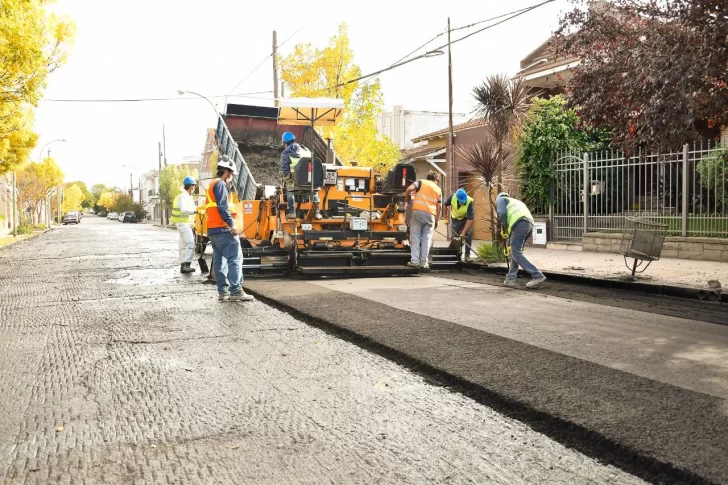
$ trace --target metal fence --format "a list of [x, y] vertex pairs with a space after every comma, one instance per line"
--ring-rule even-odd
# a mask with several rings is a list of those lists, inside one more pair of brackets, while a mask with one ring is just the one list
[[728, 158], [725, 148], [708, 143], [697, 145], [684, 145], [682, 152], [654, 154], [639, 152], [627, 156], [620, 152], [578, 153], [563, 152], [553, 163], [554, 180], [547, 210], [552, 228], [551, 240], [580, 241], [584, 232], [621, 232], [626, 217], [643, 217], [668, 226], [668, 235], [681, 236], [728, 237]]

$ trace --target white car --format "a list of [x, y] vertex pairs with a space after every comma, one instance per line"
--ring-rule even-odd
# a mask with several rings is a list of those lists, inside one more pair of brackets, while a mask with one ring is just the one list
[[121, 212], [120, 214], [119, 212], [117, 219], [119, 222], [123, 222], [125, 214], [125, 212]]
[[111, 212], [107, 214], [107, 219], [109, 220], [113, 220], [118, 219], [119, 214], [115, 212]]

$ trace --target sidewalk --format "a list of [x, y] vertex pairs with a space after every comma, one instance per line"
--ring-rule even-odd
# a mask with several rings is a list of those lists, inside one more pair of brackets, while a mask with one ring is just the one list
[[[560, 249], [543, 249], [530, 247], [525, 249], [527, 257], [542, 271], [602, 279], [625, 281], [631, 281], [631, 269], [626, 268], [624, 257], [619, 254]], [[728, 263], [671, 258], [663, 258], [650, 264], [644, 273], [637, 273], [635, 281], [639, 283], [698, 288], [708, 288], [708, 280], [718, 280], [728, 292]], [[473, 246], [477, 247], [482, 241], [473, 241]], [[505, 268], [505, 264], [490, 264], [490, 266], [501, 266]], [[473, 255], [474, 262], [479, 262], [477, 258]], [[447, 243], [435, 242], [439, 246]]]
[[[618, 254], [554, 249], [548, 249], [526, 248], [526, 256], [540, 269], [546, 271], [578, 275], [604, 279], [631, 280], [631, 269], [626, 268], [624, 257]], [[728, 286], [728, 263], [670, 258], [664, 258], [650, 264], [644, 273], [637, 273], [636, 282], [701, 288], [708, 287], [708, 280], [719, 280], [724, 286]], [[633, 261], [628, 259], [629, 265]]]

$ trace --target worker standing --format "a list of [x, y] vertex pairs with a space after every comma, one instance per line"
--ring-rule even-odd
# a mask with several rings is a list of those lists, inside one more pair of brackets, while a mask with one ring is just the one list
[[193, 232], [194, 220], [196, 209], [194, 201], [191, 195], [196, 186], [196, 180], [190, 176], [186, 176], [183, 181], [184, 189], [181, 193], [176, 196], [173, 202], [171, 221], [176, 225], [179, 235], [179, 242], [180, 272], [186, 274], [196, 272], [191, 266], [194, 251], [195, 241]]
[[[286, 188], [288, 209], [286, 217], [292, 219], [296, 218], [294, 197], [291, 190], [294, 184], [295, 168], [302, 158], [307, 157], [311, 158], [312, 154], [308, 149], [298, 144], [294, 134], [290, 132], [285, 132], [282, 136], [282, 142], [285, 147], [281, 155], [281, 163], [282, 185]], [[313, 194], [314, 213], [313, 218], [317, 220], [323, 219], [319, 209], [319, 197], [317, 192]]]
[[235, 165], [227, 156], [223, 155], [218, 162], [216, 178], [212, 180], [207, 190], [206, 215], [207, 233], [213, 248], [213, 264], [219, 296], [219, 300], [242, 301], [249, 301], [255, 299], [251, 296], [246, 294], [241, 287], [242, 281], [242, 252], [234, 219], [228, 201], [228, 186], [235, 173]]
[[526, 242], [533, 232], [534, 220], [527, 206], [521, 201], [510, 197], [507, 193], [503, 192], [497, 195], [496, 206], [499, 221], [502, 226], [502, 235], [510, 246], [511, 256], [509, 270], [503, 285], [514, 288], [519, 266], [531, 275], [532, 280], [525, 285], [529, 288], [536, 288], [547, 279], [525, 256], [523, 252]]
[[429, 269], [428, 259], [433, 233], [437, 227], [441, 212], [442, 205], [440, 188], [437, 183], [439, 178], [434, 171], [429, 171], [426, 180], [418, 180], [408, 187], [405, 192], [405, 201], [414, 193], [414, 198], [412, 202], [412, 213], [410, 225], [411, 241], [411, 261], [406, 264], [411, 267], [418, 267], [422, 269]]
[[466, 261], [470, 261], [470, 252], [472, 245], [472, 235], [474, 216], [474, 207], [473, 200], [464, 189], [460, 188], [449, 198], [445, 200], [444, 205], [451, 208], [450, 215], [450, 219], [451, 227], [455, 236], [463, 238], [465, 243], [464, 250], [464, 257]]

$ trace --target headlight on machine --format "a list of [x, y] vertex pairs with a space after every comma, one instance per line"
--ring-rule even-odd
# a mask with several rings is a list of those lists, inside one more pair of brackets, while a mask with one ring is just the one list
[[403, 224], [401, 224], [397, 226], [397, 230], [400, 232], [406, 232], [407, 230], [407, 225]]

